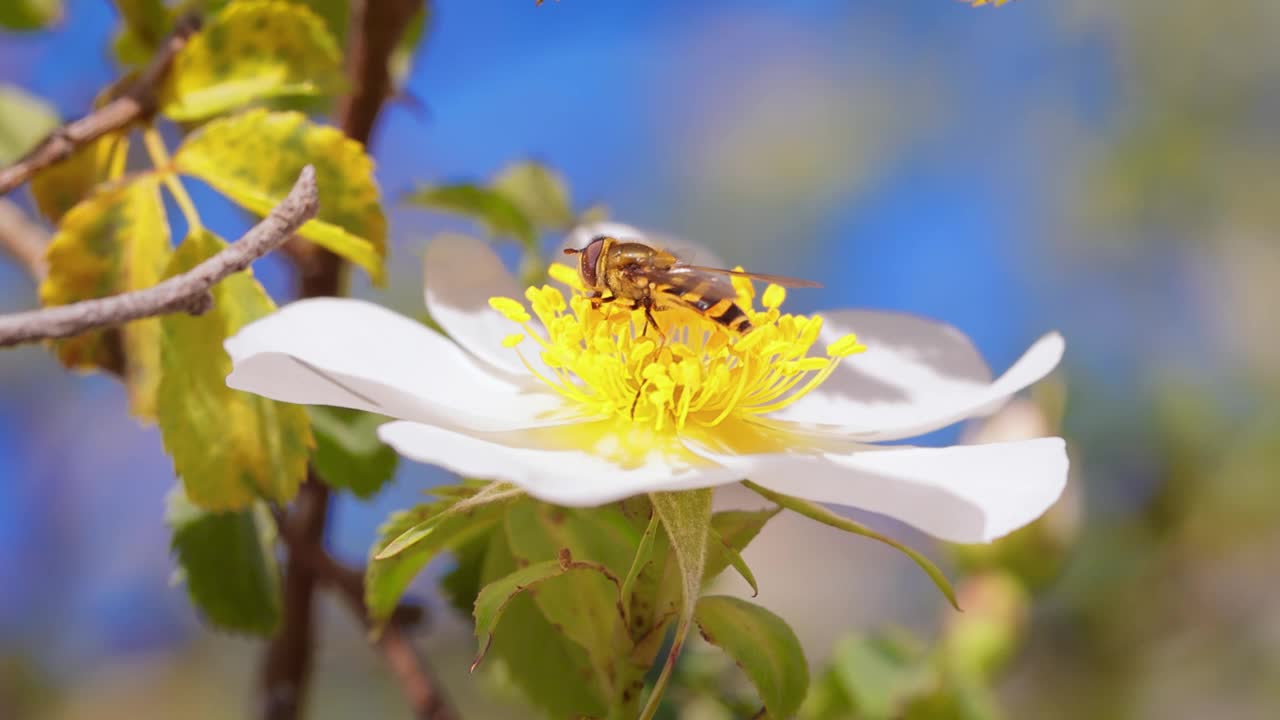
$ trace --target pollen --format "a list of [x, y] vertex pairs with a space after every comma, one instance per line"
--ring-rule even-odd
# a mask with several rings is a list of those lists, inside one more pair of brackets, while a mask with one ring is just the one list
[[[754, 307], [755, 293], [750, 283], [734, 277], [737, 300], [755, 327], [746, 335], [736, 335], [693, 311], [669, 309], [655, 313], [662, 333], [646, 325], [643, 311], [612, 303], [594, 306], [575, 282], [563, 282], [571, 290], [567, 297], [560, 289], [549, 285], [528, 288], [525, 295], [532, 316], [518, 300], [501, 297], [490, 298], [490, 306], [525, 330], [507, 337], [502, 344], [515, 351], [533, 375], [590, 414], [628, 421], [662, 432], [678, 433], [691, 426], [714, 427], [733, 417], [745, 419], [783, 409], [821, 385], [846, 357], [867, 349], [851, 333], [826, 346], [825, 355], [810, 356], [822, 328], [822, 317], [783, 314], [784, 289], [770, 284], [759, 298], [764, 309]], [[543, 367], [535, 367], [518, 346], [525, 337], [537, 343]], [[576, 280], [572, 269], [555, 263], [549, 273], [554, 280]], [[546, 332], [534, 331], [534, 315]]]

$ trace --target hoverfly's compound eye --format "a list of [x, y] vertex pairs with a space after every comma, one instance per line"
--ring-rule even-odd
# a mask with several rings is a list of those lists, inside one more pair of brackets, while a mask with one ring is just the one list
[[607, 236], [597, 236], [581, 251], [579, 267], [580, 274], [585, 285], [589, 288], [595, 288], [598, 283], [597, 269], [599, 259], [605, 243]]

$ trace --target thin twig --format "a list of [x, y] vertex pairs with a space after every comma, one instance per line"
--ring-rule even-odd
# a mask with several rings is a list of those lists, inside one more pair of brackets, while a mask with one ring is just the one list
[[22, 158], [9, 167], [0, 169], [0, 196], [6, 195], [40, 171], [67, 158], [77, 149], [105, 135], [123, 130], [155, 113], [156, 105], [156, 93], [176, 55], [199, 28], [200, 22], [197, 15], [188, 15], [179, 19], [170, 35], [135, 81], [129, 84], [122, 93], [86, 116], [60, 127], [47, 136]]
[[254, 261], [280, 245], [318, 211], [318, 196], [314, 168], [306, 166], [286, 198], [239, 240], [189, 271], [163, 281], [155, 286], [118, 295], [0, 317], [0, 347], [43, 340], [69, 337], [94, 329], [119, 325], [133, 320], [176, 312], [202, 313], [211, 307], [210, 289], [227, 276], [245, 269]]
[[32, 221], [20, 207], [8, 200], [0, 198], [0, 248], [15, 258], [37, 284], [41, 282], [47, 273], [47, 264], [44, 255], [49, 239], [49, 233], [43, 228]]

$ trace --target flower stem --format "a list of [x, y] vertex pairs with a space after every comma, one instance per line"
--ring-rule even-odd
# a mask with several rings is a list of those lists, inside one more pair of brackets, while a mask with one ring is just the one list
[[676, 634], [677, 641], [673, 646], [666, 659], [662, 670], [649, 696], [638, 720], [652, 720], [661, 705], [661, 701], [679, 655], [680, 645], [680, 640], [687, 632], [687, 627], [684, 632], [678, 630]]

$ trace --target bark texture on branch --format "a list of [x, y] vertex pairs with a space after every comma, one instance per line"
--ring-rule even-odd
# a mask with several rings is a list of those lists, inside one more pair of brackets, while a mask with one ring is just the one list
[[125, 129], [153, 115], [156, 109], [156, 92], [167, 73], [174, 58], [200, 26], [199, 16], [187, 15], [177, 21], [174, 29], [136, 80], [126, 86], [123, 92], [96, 110], [55, 130], [13, 165], [0, 170], [0, 197], [7, 194], [27, 181], [38, 172], [67, 158], [77, 149], [105, 135]]
[[91, 330], [120, 325], [133, 320], [176, 312], [203, 313], [211, 307], [210, 289], [228, 275], [244, 270], [254, 261], [282, 244], [318, 211], [318, 195], [314, 168], [306, 166], [287, 197], [239, 240], [189, 271], [165, 280], [152, 287], [121, 294], [26, 312], [0, 316], [0, 347], [44, 340], [66, 338]]

